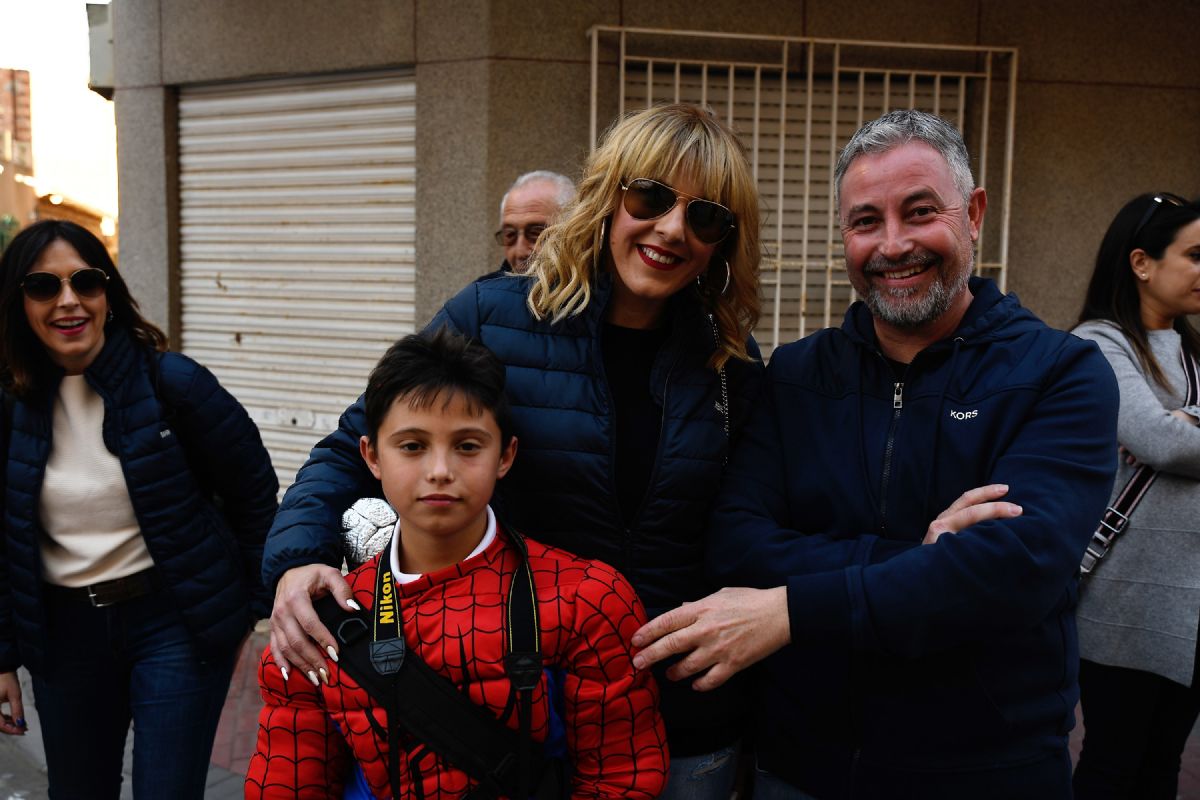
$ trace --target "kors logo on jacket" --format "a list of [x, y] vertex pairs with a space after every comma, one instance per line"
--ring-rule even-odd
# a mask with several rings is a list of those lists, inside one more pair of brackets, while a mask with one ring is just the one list
[[978, 409], [967, 411], [959, 411], [951, 410], [949, 413], [950, 417], [956, 420], [961, 421], [976, 418], [979, 413]]

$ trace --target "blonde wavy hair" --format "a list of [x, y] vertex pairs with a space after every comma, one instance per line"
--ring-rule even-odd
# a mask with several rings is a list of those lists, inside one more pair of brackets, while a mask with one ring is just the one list
[[[583, 312], [591, 301], [597, 275], [604, 269], [606, 219], [610, 220], [622, 198], [621, 184], [639, 177], [665, 182], [691, 180], [704, 197], [727, 206], [736, 216], [735, 228], [716, 248], [715, 255], [700, 282], [681, 290], [693, 292], [706, 313], [711, 313], [718, 330], [719, 345], [709, 364], [719, 370], [731, 357], [750, 361], [745, 343], [760, 314], [758, 271], [760, 255], [758, 194], [738, 136], [706, 109], [686, 104], [662, 105], [631, 114], [614, 123], [588, 161], [574, 201], [542, 235], [527, 272], [534, 278], [527, 302], [533, 316], [555, 322]], [[722, 293], [726, 274], [724, 261], [728, 261], [729, 287]]]

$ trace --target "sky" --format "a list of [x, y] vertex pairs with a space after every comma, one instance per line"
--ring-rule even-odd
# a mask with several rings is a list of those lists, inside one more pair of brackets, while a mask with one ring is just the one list
[[113, 104], [87, 88], [90, 69], [87, 15], [84, 0], [0, 0], [0, 67], [30, 70], [31, 76], [31, 107], [33, 134], [34, 173], [38, 194], [59, 193], [115, 218], [117, 213], [116, 141]]

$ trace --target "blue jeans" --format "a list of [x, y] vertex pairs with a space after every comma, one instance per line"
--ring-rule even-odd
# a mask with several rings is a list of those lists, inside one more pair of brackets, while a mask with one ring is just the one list
[[658, 800], [729, 800], [736, 777], [738, 747], [734, 745], [707, 754], [685, 757], [671, 757], [667, 786]]
[[754, 772], [754, 785], [751, 800], [817, 800], [813, 796], [806, 793], [774, 775], [756, 766]]
[[171, 598], [162, 590], [113, 606], [97, 608], [57, 587], [45, 587], [47, 630], [46, 667], [31, 676], [46, 754], [50, 797], [54, 800], [116, 800], [120, 793], [124, 747], [131, 719], [134, 726], [133, 788], [135, 799], [166, 798], [173, 800], [202, 800], [214, 736], [235, 663], [236, 650], [208, 663], [201, 663]]

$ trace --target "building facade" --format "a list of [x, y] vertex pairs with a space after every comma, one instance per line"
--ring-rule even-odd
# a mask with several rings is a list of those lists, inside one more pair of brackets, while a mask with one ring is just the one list
[[32, 135], [30, 105], [30, 77], [28, 71], [0, 68], [0, 250], [19, 229], [33, 220], [35, 213], [36, 195], [31, 179], [33, 172]]
[[705, 103], [737, 126], [752, 156], [764, 203], [764, 322], [757, 335], [767, 348], [837, 319], [850, 298], [829, 203], [830, 161], [860, 120], [913, 104], [953, 118], [963, 129], [990, 204], [979, 265], [1054, 325], [1071, 324], [1102, 231], [1116, 209], [1135, 192], [1161, 190], [1200, 195], [1200, 74], [1193, 65], [1200, 38], [1200, 5], [1190, 0], [946, 1], [934, 13], [913, 0], [870, 0], [851, 9], [833, 0], [768, 1], [478, 0], [450, 3], [433, 0], [258, 0], [114, 0], [112, 9], [123, 269], [150, 315], [169, 329], [177, 346], [209, 365], [256, 417], [286, 484], [311, 445], [336, 424], [336, 412], [359, 393], [371, 365], [391, 339], [419, 328], [451, 293], [500, 262], [493, 240], [501, 194], [517, 174], [544, 167], [576, 176], [595, 136], [621, 111], [675, 98]]

